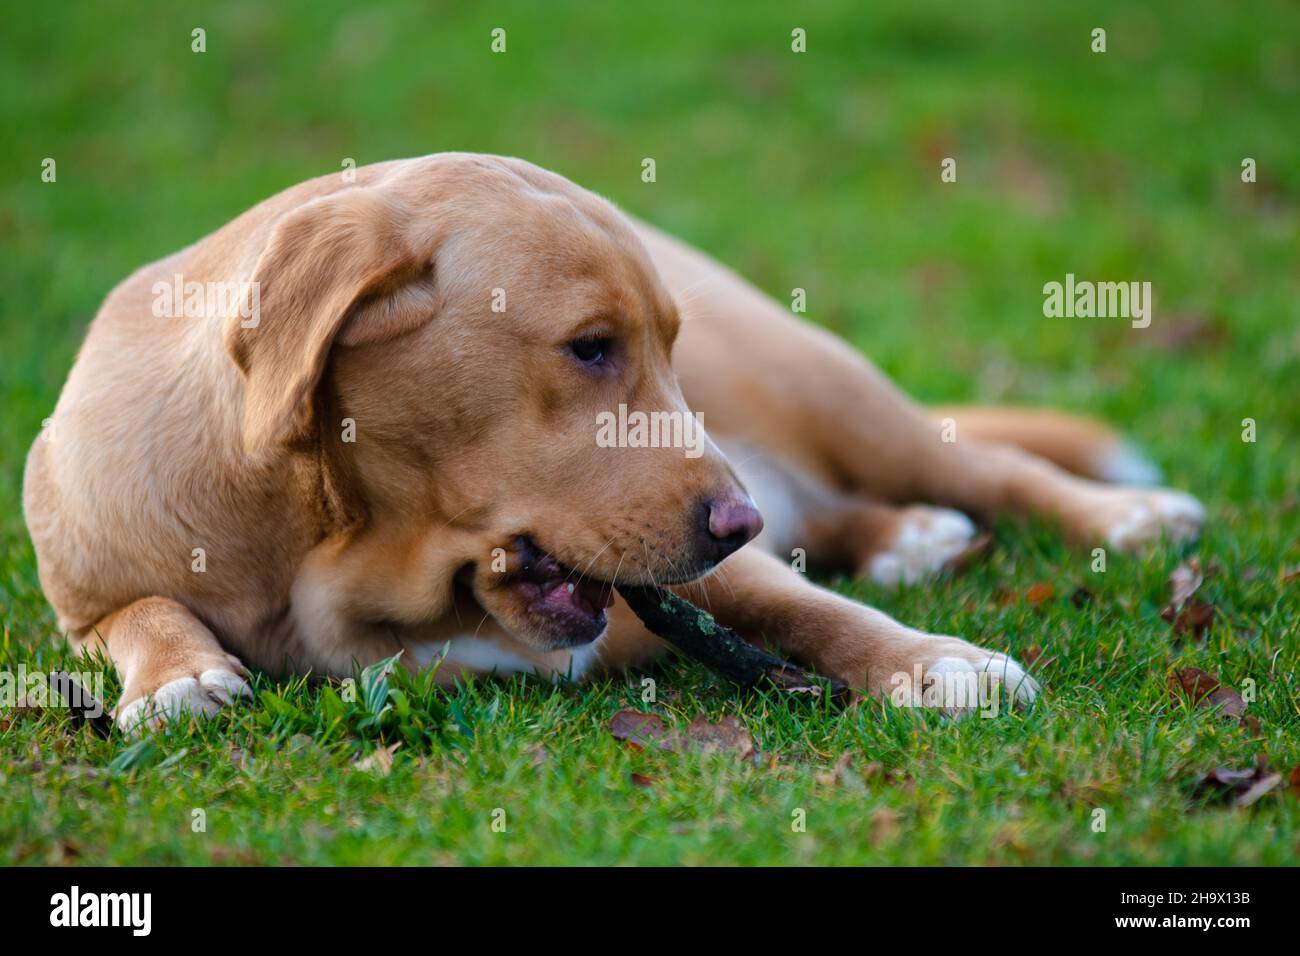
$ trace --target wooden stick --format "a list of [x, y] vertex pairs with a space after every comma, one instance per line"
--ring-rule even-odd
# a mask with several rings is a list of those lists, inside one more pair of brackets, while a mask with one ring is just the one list
[[651, 587], [618, 585], [616, 589], [649, 630], [672, 643], [689, 656], [730, 680], [745, 687], [770, 687], [785, 693], [806, 694], [816, 699], [824, 695], [837, 706], [847, 703], [851, 691], [843, 682], [821, 676], [766, 653], [747, 642], [733, 631], [717, 622], [710, 614], [671, 592]]
[[47, 679], [52, 692], [59, 697], [75, 717], [90, 725], [94, 732], [104, 739], [108, 739], [114, 726], [113, 721], [102, 704], [71, 674], [61, 671], [56, 671], [49, 674]]

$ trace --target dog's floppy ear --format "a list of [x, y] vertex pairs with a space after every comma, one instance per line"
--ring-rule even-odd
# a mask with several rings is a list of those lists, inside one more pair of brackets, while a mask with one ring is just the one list
[[225, 329], [225, 346], [244, 376], [244, 445], [250, 455], [299, 443], [314, 436], [313, 401], [333, 344], [356, 345], [383, 340], [411, 331], [432, 317], [436, 302], [430, 250], [412, 250], [408, 236], [412, 213], [402, 202], [373, 189], [353, 188], [312, 201], [285, 216], [276, 225], [253, 271], [250, 295], [256, 295], [252, 318], [233, 317]]

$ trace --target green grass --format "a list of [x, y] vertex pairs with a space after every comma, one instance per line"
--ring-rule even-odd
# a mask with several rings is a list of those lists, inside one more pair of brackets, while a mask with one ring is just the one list
[[[896, 593], [850, 582], [836, 585], [910, 623], [1022, 654], [1037, 645], [1045, 696], [1031, 712], [959, 723], [876, 705], [839, 715], [737, 693], [695, 667], [672, 662], [655, 671], [659, 703], [642, 704], [640, 675], [581, 686], [522, 680], [478, 683], [450, 695], [408, 682], [381, 717], [324, 689], [257, 678], [258, 701], [201, 726], [182, 726], [143, 743], [98, 739], [57, 711], [0, 715], [0, 863], [895, 863], [1230, 864], [1291, 862], [1300, 843], [1300, 800], [1279, 789], [1248, 809], [1201, 805], [1194, 786], [1211, 766], [1300, 765], [1298, 582], [1284, 583], [1279, 570], [1300, 563], [1298, 237], [1300, 14], [1291, 3], [1048, 4], [826, 3], [792, 20], [785, 3], [749, 4], [724, 17], [702, 4], [500, 4], [476, 13], [452, 2], [359, 9], [319, 0], [292, 4], [220, 3], [189, 12], [87, 3], [8, 7], [0, 15], [0, 113], [9, 147], [0, 151], [0, 589], [3, 667], [49, 668], [70, 662], [40, 592], [20, 505], [22, 458], [53, 405], [90, 315], [113, 284], [135, 267], [193, 241], [272, 192], [354, 158], [360, 163], [455, 148], [516, 154], [560, 172], [703, 247], [786, 301], [793, 286], [807, 289], [811, 316], [867, 352], [905, 388], [927, 401], [1002, 400], [1067, 407], [1120, 423], [1209, 508], [1209, 528], [1195, 552], [1223, 568], [1203, 586], [1219, 613], [1205, 641], [1178, 643], [1159, 614], [1177, 553], [1111, 559], [1104, 575], [1048, 528], [999, 525], [992, 559], [963, 577]], [[608, 733], [609, 717], [624, 708], [651, 709], [673, 724], [734, 713], [750, 728], [762, 759], [628, 750]], [[1152, 280], [1158, 297], [1153, 327], [1141, 332], [1118, 320], [1044, 320], [1041, 285], [1070, 271], [1082, 278]], [[1200, 666], [1236, 686], [1255, 681], [1257, 732], [1171, 702], [1164, 682], [1172, 666]], [[380, 743], [403, 742], [386, 777], [353, 766]], [[487, 43], [492, 26], [508, 29], [508, 53], [493, 57]], [[1041, 580], [1057, 594], [1036, 608], [1022, 594]], [[939, 184], [939, 159], [958, 158], [958, 183]], [[791, 27], [808, 29], [809, 53], [789, 53]], [[1088, 52], [1092, 27], [1108, 28], [1108, 53]], [[1258, 160], [1259, 183], [1239, 182], [1244, 156]], [[207, 54], [190, 53], [192, 27], [207, 29]], [[40, 182], [43, 158], [57, 159], [58, 183]], [[640, 182], [645, 156], [657, 159], [658, 182]], [[1240, 441], [1245, 417], [1258, 422], [1258, 442]], [[1081, 608], [1067, 598], [1080, 585], [1097, 595]], [[791, 832], [794, 809], [807, 811], [807, 833]], [[206, 811], [206, 833], [191, 832], [193, 809]], [[1104, 834], [1090, 828], [1095, 808], [1108, 814]], [[505, 810], [506, 832], [492, 830], [494, 808]]]

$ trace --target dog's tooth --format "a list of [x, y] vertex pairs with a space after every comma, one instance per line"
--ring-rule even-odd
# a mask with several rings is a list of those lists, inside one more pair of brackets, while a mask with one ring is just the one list
[[566, 585], [567, 590], [570, 594], [574, 593], [576, 585], [571, 582]]

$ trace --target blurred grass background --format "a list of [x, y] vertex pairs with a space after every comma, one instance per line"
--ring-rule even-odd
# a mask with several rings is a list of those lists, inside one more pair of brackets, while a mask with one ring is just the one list
[[[366, 6], [315, 0], [283, 3], [5, 5], [0, 20], [0, 294], [0, 598], [11, 665], [53, 634], [20, 514], [21, 461], [58, 394], [86, 325], [109, 288], [133, 269], [197, 239], [271, 193], [355, 159], [358, 164], [449, 149], [513, 154], [557, 171], [710, 252], [779, 298], [807, 288], [810, 317], [848, 338], [920, 399], [1047, 403], [1100, 415], [1130, 431], [1178, 484], [1206, 500], [1212, 524], [1203, 547], [1227, 568], [1222, 601], [1243, 624], [1191, 653], [1240, 676], [1294, 668], [1297, 601], [1276, 570], [1298, 562], [1300, 346], [1297, 199], [1300, 194], [1300, 8], [1290, 2], [1028, 3], [823, 2], [792, 13], [789, 4], [399, 3]], [[1000, 529], [1001, 556], [972, 578], [901, 595], [844, 585], [911, 623], [1021, 649], [1073, 630], [1087, 649], [1056, 682], [1060, 776], [1089, 765], [1118, 790], [1149, 774], [1137, 841], [1111, 860], [1268, 861], [1279, 832], [1295, 846], [1294, 800], [1263, 824], [1179, 818], [1189, 742], [1164, 741], [1161, 758], [1124, 769], [1084, 743], [1102, 700], [1115, 746], [1162, 705], [1163, 666], [1177, 654], [1156, 614], [1172, 555], [1120, 567], [1112, 611], [1139, 618], [1125, 646], [1105, 613], [1080, 625], [1070, 609], [1023, 619], [983, 610], [996, 592], [1079, 571], [1085, 559], [1040, 530]], [[207, 850], [150, 851], [163, 839], [125, 792], [93, 821], [74, 803], [38, 823], [54, 796], [38, 782], [8, 815], [12, 859], [47, 859], [61, 825], [137, 835], [120, 847], [85, 837], [78, 853], [98, 859], [219, 859]], [[931, 840], [836, 861], [983, 862], [982, 849], [950, 846], [950, 829], [994, 826], [978, 793], [1003, 771], [980, 777], [988, 728], [963, 730], [925, 797], [962, 792], [971, 818], [935, 823]], [[1152, 328], [1134, 331], [1124, 320], [1043, 318], [1041, 287], [1071, 271], [1080, 279], [1152, 281], [1157, 296]], [[1053, 830], [1074, 812], [1049, 785], [1035, 805], [1043, 831], [1026, 857], [1041, 863], [1079, 860], [1075, 838]], [[800, 750], [830, 726], [792, 721], [771, 729], [808, 760], [835, 760], [840, 747], [871, 751], [871, 722], [834, 730], [836, 743]], [[1274, 760], [1296, 759], [1294, 691], [1271, 704]], [[602, 844], [597, 827], [588, 859], [663, 859], [613, 833]], [[707, 840], [689, 845], [706, 858], [774, 862], [794, 858]], [[1184, 728], [1208, 760], [1253, 755], [1259, 746], [1205, 739], [1194, 721]], [[13, 751], [44, 748], [61, 724], [39, 724], [25, 736], [6, 729]], [[504, 699], [549, 712], [552, 690], [511, 686]], [[1149, 673], [1110, 670], [1121, 649], [1152, 665]], [[323, 837], [299, 856], [320, 862], [342, 858]], [[570, 718], [619, 698], [566, 698]], [[959, 181], [940, 184], [939, 162], [955, 156]], [[883, 798], [904, 821], [917, 809], [897, 794]], [[778, 797], [732, 781], [755, 807]], [[1258, 183], [1240, 182], [1243, 157], [1257, 160]], [[1092, 28], [1107, 29], [1107, 53], [1090, 52]], [[806, 29], [808, 53], [790, 52], [792, 28]], [[490, 31], [507, 30], [507, 53], [490, 52]], [[1239, 440], [1245, 417], [1258, 421], [1258, 443]], [[657, 183], [640, 181], [642, 158], [656, 159]], [[193, 28], [206, 29], [207, 53], [190, 52]], [[862, 795], [846, 796], [838, 811], [855, 820]], [[57, 160], [57, 183], [40, 181], [45, 157]], [[251, 841], [251, 858], [276, 860], [274, 848]], [[1248, 585], [1246, 567], [1267, 571]]]

